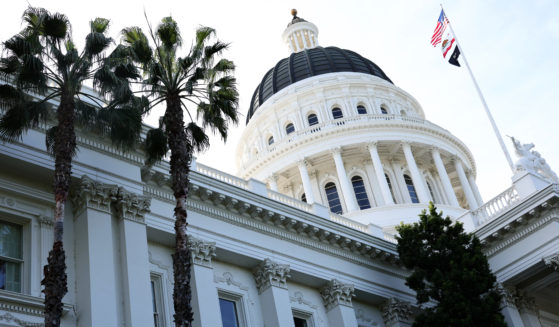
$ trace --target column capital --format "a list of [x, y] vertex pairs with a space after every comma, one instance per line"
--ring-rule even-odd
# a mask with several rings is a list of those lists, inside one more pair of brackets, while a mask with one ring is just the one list
[[115, 202], [116, 208], [117, 213], [120, 218], [137, 222], [145, 224], [145, 214], [150, 212], [151, 198], [136, 194], [127, 191], [121, 187], [119, 187]]
[[210, 268], [212, 268], [211, 262], [212, 258], [216, 256], [216, 243], [202, 240], [189, 235], [188, 238], [188, 245], [191, 252], [193, 264], [204, 266]]
[[545, 265], [557, 272], [559, 272], [559, 253], [556, 253], [550, 256], [546, 257], [545, 257], [542, 259]]
[[439, 147], [432, 145], [433, 146], [429, 146], [429, 150], [433, 153], [438, 153], [440, 156], [440, 151]]
[[51, 217], [44, 215], [41, 214], [37, 216], [37, 219], [41, 227], [48, 228], [52, 228], [54, 225], [54, 221], [53, 217]]
[[518, 299], [515, 291], [510, 289], [506, 287], [500, 283], [497, 283], [497, 287], [496, 288], [497, 292], [501, 295], [501, 305], [504, 307], [509, 307], [516, 308], [517, 300]]
[[345, 284], [335, 279], [334, 279], [326, 283], [320, 291], [323, 301], [327, 311], [329, 311], [333, 308], [338, 305], [344, 305], [352, 308], [352, 298], [354, 295], [354, 286], [351, 284]]
[[310, 163], [308, 159], [307, 158], [303, 158], [297, 161], [298, 168], [299, 167], [309, 168], [307, 167], [310, 166]]
[[287, 289], [287, 279], [290, 278], [290, 266], [287, 264], [281, 264], [274, 262], [268, 258], [266, 258], [253, 270], [253, 274], [255, 278], [256, 284], [259, 294], [263, 293], [265, 291], [269, 288], [273, 286], [285, 289]]
[[523, 295], [518, 295], [517, 298], [517, 306], [519, 310], [520, 313], [524, 312], [537, 313], [538, 309], [534, 298], [530, 297], [525, 294]]
[[371, 141], [367, 142], [366, 147], [368, 150], [375, 149], [376, 149], [378, 144], [379, 144], [379, 141], [375, 140], [373, 141]]
[[389, 298], [386, 302], [381, 309], [384, 322], [386, 326], [397, 325], [399, 321], [407, 322], [411, 321], [412, 312], [412, 308], [410, 304], [406, 302], [401, 301], [394, 298]]
[[105, 212], [110, 213], [110, 203], [115, 200], [118, 193], [118, 186], [115, 184], [106, 184], [95, 181], [86, 175], [83, 175], [77, 185], [73, 190], [71, 197], [74, 207], [74, 212], [88, 208], [94, 209]]
[[341, 152], [342, 150], [340, 146], [335, 147], [331, 148], [330, 147], [330, 152], [334, 155], [341, 155]]
[[401, 144], [399, 145], [403, 147], [401, 148], [410, 148], [411, 150], [411, 141], [407, 140], [401, 140], [399, 144]]
[[273, 173], [269, 176], [269, 180], [276, 182], [277, 182], [278, 177], [279, 177], [277, 173]]

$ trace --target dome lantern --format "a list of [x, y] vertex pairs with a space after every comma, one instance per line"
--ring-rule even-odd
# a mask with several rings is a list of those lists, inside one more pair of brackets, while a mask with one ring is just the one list
[[282, 36], [284, 41], [287, 45], [290, 53], [297, 53], [306, 49], [311, 49], [318, 46], [318, 28], [313, 24], [297, 16], [297, 9], [292, 9], [291, 13], [293, 17], [292, 21], [289, 23]]

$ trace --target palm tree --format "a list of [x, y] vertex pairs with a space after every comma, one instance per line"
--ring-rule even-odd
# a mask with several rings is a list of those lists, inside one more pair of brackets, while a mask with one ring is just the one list
[[[170, 164], [171, 186], [176, 202], [174, 211], [176, 239], [175, 252], [173, 256], [174, 280], [174, 318], [176, 326], [191, 326], [193, 318], [191, 305], [190, 272], [191, 265], [187, 231], [187, 210], [186, 205], [189, 183], [189, 166], [194, 152], [206, 149], [209, 145], [209, 139], [205, 127], [218, 134], [226, 141], [229, 122], [237, 123], [238, 119], [237, 109], [238, 97], [235, 79], [232, 75], [235, 66], [230, 60], [218, 58], [229, 45], [218, 41], [214, 41], [215, 30], [206, 26], [196, 29], [195, 40], [184, 57], [179, 57], [177, 53], [182, 47], [182, 38], [176, 22], [170, 17], [164, 17], [154, 32], [149, 25], [149, 35], [154, 45], [153, 49], [145, 34], [137, 27], [126, 28], [122, 31], [124, 48], [131, 54], [134, 61], [142, 67], [144, 75], [141, 85], [149, 100], [148, 110], [161, 103], [165, 103], [166, 110], [158, 128], [151, 129], [147, 134], [145, 144], [148, 165], [161, 160], [170, 149]], [[185, 126], [184, 113], [188, 116], [189, 121]]]
[[[59, 326], [62, 312], [62, 299], [67, 292], [67, 282], [63, 236], [64, 209], [71, 181], [72, 158], [77, 149], [75, 126], [96, 130], [109, 135], [115, 144], [124, 149], [132, 147], [138, 138], [141, 128], [141, 100], [132, 96], [128, 84], [127, 78], [139, 77], [116, 52], [105, 58], [104, 51], [113, 43], [106, 33], [110, 21], [103, 18], [97, 18], [90, 22], [91, 32], [87, 35], [84, 49], [79, 53], [72, 41], [70, 30], [71, 26], [66, 16], [59, 13], [51, 13], [44, 9], [29, 7], [23, 14], [24, 27], [22, 31], [3, 43], [5, 55], [0, 61], [0, 141], [17, 141], [30, 128], [52, 126], [46, 130], [46, 149], [53, 155], [55, 166], [54, 174], [55, 222], [53, 247], [48, 256], [48, 263], [44, 268], [43, 291], [45, 295], [45, 326]], [[102, 87], [104, 94], [113, 95], [111, 106], [103, 106], [105, 99], [83, 90], [81, 85], [88, 80], [94, 80], [95, 84]], [[57, 100], [58, 104], [54, 114], [50, 106], [51, 100]]]

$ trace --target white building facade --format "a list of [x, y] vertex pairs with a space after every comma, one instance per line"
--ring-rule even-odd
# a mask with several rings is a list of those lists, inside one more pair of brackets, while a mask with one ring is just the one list
[[[188, 215], [193, 256], [192, 285], [196, 326], [283, 327], [335, 327], [410, 326], [417, 311], [414, 292], [404, 285], [408, 273], [399, 262], [394, 239], [394, 225], [413, 221], [429, 201], [479, 236], [503, 292], [503, 313], [509, 326], [559, 326], [559, 185], [536, 168], [518, 165], [511, 187], [495, 198], [484, 202], [475, 184], [476, 168], [473, 156], [466, 146], [448, 131], [426, 120], [420, 104], [409, 94], [396, 86], [376, 64], [352, 51], [318, 45], [318, 28], [296, 16], [282, 35], [292, 54], [267, 72], [253, 96], [244, 133], [237, 147], [238, 177], [193, 162]], [[166, 161], [146, 168], [141, 153], [120, 153], [98, 135], [78, 134], [79, 151], [74, 159], [72, 200], [67, 204], [64, 235], [69, 290], [64, 299], [63, 326], [172, 326], [172, 255], [174, 240], [173, 200]], [[0, 145], [0, 326], [42, 326], [42, 298], [40, 281], [53, 236], [52, 160], [44, 149], [44, 129], [30, 130], [19, 143]]]

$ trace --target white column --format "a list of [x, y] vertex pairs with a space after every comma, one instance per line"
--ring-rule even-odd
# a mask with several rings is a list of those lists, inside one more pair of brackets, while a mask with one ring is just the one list
[[393, 205], [394, 201], [387, 182], [384, 171], [377, 149], [377, 142], [368, 143], [368, 147], [370, 154], [373, 166], [377, 179], [379, 185], [382, 193], [382, 198], [384, 202], [384, 205]]
[[523, 322], [525, 327], [540, 327], [542, 326], [538, 316], [538, 309], [535, 302], [534, 298], [529, 297], [525, 295], [518, 297], [517, 303], [519, 310], [520, 316]]
[[352, 298], [354, 295], [354, 286], [350, 284], [344, 284], [335, 279], [328, 282], [320, 291], [324, 304], [326, 308], [328, 321], [330, 326], [343, 327], [353, 327], [357, 326], [357, 322], [355, 312], [352, 306]]
[[119, 187], [117, 198], [115, 202], [116, 210], [119, 220], [120, 260], [122, 277], [124, 308], [123, 315], [126, 326], [140, 326], [145, 325], [145, 322], [153, 319], [153, 309], [151, 296], [149, 261], [146, 226], [144, 218], [145, 214], [150, 211], [150, 198], [145, 197], [130, 193]]
[[443, 185], [444, 190], [447, 198], [452, 206], [459, 207], [459, 204], [453, 189], [450, 179], [442, 161], [439, 150], [436, 148], [432, 148], [432, 155], [438, 174]]
[[81, 326], [89, 327], [98, 326], [118, 326], [122, 324], [122, 304], [118, 299], [122, 297], [119, 293], [120, 288], [116, 280], [117, 274], [116, 263], [120, 262], [120, 257], [116, 258], [118, 242], [114, 242], [111, 209], [111, 202], [118, 190], [117, 185], [109, 185], [96, 182], [84, 175], [78, 188], [73, 195], [73, 199], [75, 211], [75, 220], [74, 229], [76, 246], [75, 250], [76, 262], [76, 306]]
[[501, 314], [503, 314], [506, 323], [508, 327], [525, 327], [519, 312], [516, 306], [517, 297], [509, 290], [505, 288], [501, 285], [497, 289], [501, 296]]
[[468, 203], [470, 208], [470, 210], [474, 210], [478, 208], [477, 202], [473, 193], [470, 187], [469, 183], [467, 179], [464, 171], [463, 166], [459, 158], [455, 157], [454, 160], [455, 166], [457, 173]]
[[471, 188], [473, 192], [479, 207], [480, 206], [483, 205], [484, 202], [482, 198], [474, 178], [472, 170], [468, 170], [467, 175], [468, 180]]
[[409, 143], [403, 142], [402, 145], [403, 150], [409, 170], [410, 170], [412, 180], [417, 193], [418, 198], [421, 203], [425, 203], [429, 202], [430, 197], [428, 192], [425, 187], [425, 182], [420, 173], [412, 153], [411, 147]]
[[347, 208], [349, 212], [357, 211], [359, 210], [353, 189], [350, 182], [346, 172], [341, 155], [341, 148], [338, 147], [331, 150], [335, 164], [337, 172], [338, 177]]
[[276, 173], [272, 174], [268, 180], [269, 180], [270, 187], [273, 191], [278, 192], [277, 177]]
[[216, 252], [215, 242], [208, 242], [189, 236], [189, 240], [188, 245], [192, 254], [191, 284], [192, 294], [196, 301], [192, 301], [193, 305], [194, 321], [192, 325], [196, 327], [211, 326], [222, 326], [220, 311], [219, 299], [216, 287], [213, 280], [214, 276], [213, 268], [211, 263], [212, 257], [216, 256]]
[[[262, 312], [262, 316], [265, 317], [266, 327], [294, 327], [293, 315], [291, 309], [291, 305], [287, 285], [287, 280], [290, 270], [289, 265], [275, 263], [269, 259], [266, 259], [255, 268], [254, 273], [257, 288], [261, 305]], [[220, 325], [210, 325], [213, 326], [222, 326]]]
[[309, 175], [307, 167], [307, 162], [306, 160], [302, 160], [298, 162], [298, 166], [305, 193], [306, 199], [307, 199], [307, 203], [311, 204], [315, 202]]
[[410, 304], [406, 302], [400, 301], [394, 298], [391, 298], [381, 307], [384, 323], [386, 327], [411, 327], [413, 322], [411, 318], [412, 314], [412, 309]]

